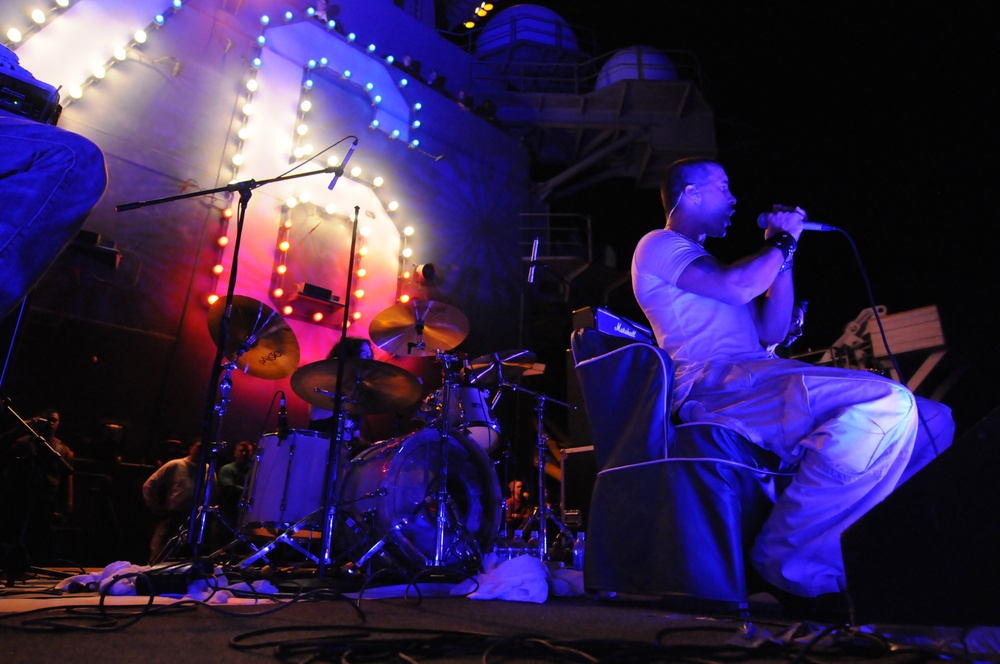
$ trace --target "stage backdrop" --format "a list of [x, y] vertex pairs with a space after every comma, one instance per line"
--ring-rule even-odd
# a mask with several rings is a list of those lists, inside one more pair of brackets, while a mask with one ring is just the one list
[[[210, 296], [224, 296], [235, 266], [235, 292], [281, 312], [290, 297], [308, 283], [350, 307], [352, 336], [368, 336], [370, 321], [404, 295], [444, 302], [468, 316], [470, 333], [459, 349], [474, 355], [515, 347], [522, 329], [520, 306], [525, 271], [518, 242], [519, 213], [539, 211], [530, 194], [527, 151], [503, 131], [397, 66], [408, 52], [458, 81], [468, 74], [468, 56], [384, 0], [348, 1], [335, 24], [319, 20], [304, 2], [196, 0], [79, 0], [32, 34], [16, 49], [22, 65], [40, 80], [63, 87], [62, 127], [92, 138], [106, 153], [110, 179], [107, 192], [86, 223], [89, 238], [65, 253], [36, 290], [5, 389], [26, 413], [52, 403], [63, 412], [63, 431], [85, 457], [116, 453], [127, 460], [151, 461], [161, 440], [197, 436], [217, 399], [212, 377], [215, 348], [208, 324]], [[287, 392], [292, 427], [305, 427], [308, 406], [292, 392], [289, 378], [269, 379], [235, 373], [221, 440], [255, 439], [275, 425], [275, 394]], [[299, 367], [324, 358], [339, 336], [343, 310], [334, 304], [320, 323], [293, 301], [294, 313], [285, 315], [300, 349]], [[117, 212], [116, 206], [221, 189], [236, 181], [249, 193], [240, 247], [234, 262], [241, 195], [225, 190]], [[376, 359], [403, 364], [431, 382], [438, 368], [431, 359], [395, 358], [379, 350]], [[269, 179], [340, 166], [356, 142], [345, 172], [331, 192], [330, 172], [273, 182]], [[422, 284], [407, 275], [416, 265], [435, 264], [436, 279]], [[351, 292], [346, 292], [355, 216], [359, 230]]]

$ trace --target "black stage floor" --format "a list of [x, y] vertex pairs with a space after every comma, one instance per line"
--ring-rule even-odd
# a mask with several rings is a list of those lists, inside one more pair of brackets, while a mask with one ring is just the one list
[[971, 628], [859, 626], [804, 620], [789, 614], [768, 594], [755, 595], [746, 611], [697, 611], [669, 599], [598, 597], [593, 595], [551, 596], [541, 603], [475, 599], [446, 595], [454, 587], [441, 583], [366, 588], [362, 593], [340, 594], [334, 584], [302, 581], [303, 592], [296, 596], [280, 583], [281, 594], [259, 599], [240, 594], [225, 603], [132, 596], [102, 598], [96, 592], [58, 593], [46, 591], [58, 581], [40, 576], [0, 589], [0, 661], [13, 663], [47, 661], [92, 662], [249, 662], [253, 661], [320, 662], [818, 662], [839, 661], [916, 662], [945, 659], [963, 661], [1000, 661], [1000, 628]]

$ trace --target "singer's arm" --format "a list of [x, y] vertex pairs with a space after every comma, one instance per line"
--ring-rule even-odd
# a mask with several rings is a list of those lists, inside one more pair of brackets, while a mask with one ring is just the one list
[[730, 264], [725, 264], [711, 256], [703, 256], [691, 262], [678, 277], [676, 284], [679, 288], [735, 306], [746, 305], [752, 317], [761, 342], [767, 345], [784, 339], [791, 319], [791, 308], [794, 303], [794, 289], [790, 270], [780, 270], [785, 262], [785, 252], [768, 239], [785, 232], [796, 241], [801, 232], [802, 215], [794, 212], [775, 213], [765, 233], [765, 245], [756, 252]]
[[[791, 322], [792, 309], [795, 303], [794, 282], [792, 275], [790, 255], [787, 259], [783, 259], [781, 267], [766, 292], [751, 303], [750, 310], [759, 338], [764, 345], [778, 343], [786, 338]], [[765, 232], [765, 241], [781, 233], [789, 233], [797, 242], [802, 231], [802, 224], [806, 218], [805, 212], [798, 208], [768, 215], [769, 222]]]

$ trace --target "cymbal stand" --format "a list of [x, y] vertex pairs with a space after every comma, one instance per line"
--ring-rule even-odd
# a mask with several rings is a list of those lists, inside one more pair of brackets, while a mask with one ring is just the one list
[[565, 407], [575, 410], [575, 406], [547, 396], [545, 394], [524, 389], [515, 384], [503, 382], [500, 387], [507, 386], [535, 397], [536, 401], [535, 410], [537, 417], [537, 448], [538, 496], [539, 505], [538, 509], [525, 523], [522, 528], [527, 533], [534, 521], [538, 520], [538, 527], [539, 541], [537, 553], [540, 559], [545, 560], [548, 556], [547, 524], [551, 520], [562, 534], [572, 539], [574, 534], [553, 514], [551, 507], [546, 500], [545, 483], [545, 469], [548, 439], [544, 432], [544, 410], [546, 402], [550, 401]]
[[437, 479], [437, 510], [435, 548], [434, 558], [431, 562], [432, 566], [439, 567], [444, 565], [444, 547], [445, 533], [448, 523], [448, 509], [450, 505], [450, 497], [447, 490], [448, 472], [448, 462], [447, 443], [451, 425], [449, 418], [451, 391], [455, 384], [454, 373], [451, 369], [450, 363], [456, 360], [457, 356], [439, 350], [437, 354], [437, 360], [442, 362], [442, 412], [439, 424], [439, 473]]
[[[219, 384], [219, 397], [214, 409], [217, 425], [215, 434], [210, 442], [202, 441], [201, 470], [196, 477], [196, 489], [200, 489], [200, 493], [194, 494], [200, 499], [195, 501], [192, 518], [188, 522], [188, 530], [187, 543], [194, 545], [196, 559], [198, 546], [203, 545], [208, 513], [214, 514], [232, 534], [242, 540], [242, 536], [218, 511], [217, 507], [211, 505], [212, 478], [215, 476], [224, 415], [231, 400], [230, 395], [232, 384], [232, 372], [237, 366], [238, 359], [256, 342], [256, 335], [252, 334], [241, 344], [238, 356], [224, 364]], [[209, 448], [207, 453], [203, 450], [206, 446]], [[258, 329], [264, 329], [265, 325]]]

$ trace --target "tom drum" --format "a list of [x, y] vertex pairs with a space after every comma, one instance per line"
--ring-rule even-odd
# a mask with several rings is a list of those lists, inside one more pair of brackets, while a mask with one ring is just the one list
[[330, 443], [328, 434], [310, 430], [290, 429], [286, 440], [280, 440], [277, 432], [266, 434], [261, 438], [253, 466], [240, 504], [239, 525], [241, 529], [268, 527], [282, 528], [296, 523], [323, 507], [323, 484]]

